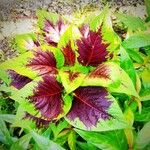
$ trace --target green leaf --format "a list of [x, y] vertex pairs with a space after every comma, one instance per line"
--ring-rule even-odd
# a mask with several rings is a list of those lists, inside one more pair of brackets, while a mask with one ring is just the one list
[[61, 50], [61, 49], [54, 47], [46, 45], [42, 45], [41, 48], [43, 51], [49, 51], [53, 53], [55, 57], [57, 64], [57, 68], [59, 69], [63, 67], [65, 60], [64, 61], [64, 56]]
[[150, 46], [146, 46], [148, 47], [144, 47], [144, 50], [147, 56], [150, 56]]
[[29, 50], [34, 50], [35, 46], [34, 47], [34, 42], [36, 39], [36, 37], [34, 33], [29, 33], [25, 34], [17, 35], [15, 38], [15, 40], [17, 47], [16, 47], [19, 53], [22, 53], [20, 54], [27, 52]]
[[126, 50], [131, 58], [138, 63], [142, 64], [143, 62], [144, 64], [144, 59], [142, 57], [139, 52], [132, 49], [126, 49]]
[[66, 94], [66, 95], [63, 96], [64, 105], [63, 108], [64, 113], [63, 116], [67, 114], [69, 111], [72, 105], [72, 96]]
[[18, 106], [20, 107], [18, 107], [16, 115], [12, 125], [14, 127], [18, 127], [16, 128], [20, 127], [21, 129], [25, 129], [30, 130], [35, 128], [36, 126], [34, 121], [33, 123], [33, 121], [28, 119], [24, 119], [25, 115], [25, 110], [24, 106], [20, 105]]
[[141, 89], [141, 81], [139, 76], [136, 72], [136, 83], [135, 87], [138, 94], [140, 93]]
[[13, 70], [20, 74], [28, 77], [32, 79], [33, 79], [37, 76], [36, 72], [34, 72], [30, 69], [26, 67], [26, 65], [29, 59], [33, 57], [33, 53], [31, 52], [27, 52], [17, 57], [6, 61], [0, 64], [0, 69], [4, 70], [8, 70], [9, 69]]
[[64, 148], [63, 148], [54, 142], [50, 140], [49, 139], [42, 136], [33, 131], [32, 130], [32, 134], [33, 138], [37, 144], [39, 146], [40, 150], [64, 150]]
[[150, 107], [145, 107], [147, 108], [143, 107], [140, 115], [139, 112], [137, 112], [134, 114], [135, 120], [135, 121], [142, 122], [146, 122], [150, 121], [150, 110], [149, 112], [150, 108]]
[[115, 87], [111, 86], [107, 88], [112, 92], [120, 93], [124, 93], [128, 95], [133, 95], [131, 96], [139, 97], [139, 96], [135, 89], [131, 79], [129, 78], [128, 74], [124, 72], [125, 73], [119, 74], [121, 75], [121, 79], [120, 77], [121, 85], [120, 83], [119, 87]]
[[2, 79], [8, 86], [11, 82], [11, 80], [9, 76], [5, 70], [0, 70], [0, 79]]
[[144, 0], [144, 2], [146, 7], [147, 15], [148, 15], [146, 21], [150, 21], [150, 0]]
[[103, 132], [99, 133], [101, 132], [90, 132], [84, 131], [77, 129], [74, 130], [85, 140], [91, 144], [99, 148], [99, 149], [106, 150], [104, 149], [111, 150], [127, 150], [127, 144], [124, 133], [121, 129], [121, 131], [117, 131]]
[[11, 145], [13, 142], [9, 132], [4, 121], [0, 118], [0, 141], [5, 144], [7, 145]]
[[136, 149], [143, 150], [150, 142], [150, 133], [149, 135], [150, 127], [150, 122], [149, 122], [144, 125], [144, 126], [139, 132], [137, 136], [136, 143]]
[[55, 13], [49, 12], [45, 10], [38, 10], [36, 14], [38, 18], [38, 25], [42, 30], [44, 26], [44, 24], [45, 22], [43, 21], [47, 20], [52, 21], [50, 22], [56, 23], [59, 17], [59, 15]]
[[132, 16], [125, 14], [121, 13], [117, 13], [116, 15], [117, 17], [129, 30], [134, 31], [142, 30], [146, 30], [146, 27], [144, 22], [141, 18]]
[[50, 127], [53, 132], [54, 136], [54, 139], [57, 139], [57, 137], [62, 130], [68, 127], [68, 122], [64, 120], [62, 122], [61, 120], [57, 126], [53, 123], [54, 124], [50, 124]]
[[[84, 18], [86, 17], [85, 16], [82, 12], [81, 14], [81, 11], [77, 11], [75, 12], [71, 15], [67, 14], [63, 16], [63, 19], [69, 24], [73, 24], [79, 26], [86, 22], [87, 24], [88, 20], [90, 18], [90, 16], [90, 14], [86, 14], [89, 16], [89, 18]], [[86, 20], [84, 19], [88, 19]]]
[[76, 135], [75, 131], [72, 130], [69, 134], [68, 139], [68, 145], [70, 149], [71, 150], [76, 150]]
[[77, 145], [83, 150], [99, 150], [99, 149], [90, 143], [89, 142], [85, 143], [87, 142], [77, 142]]
[[100, 27], [101, 26], [105, 16], [108, 12], [108, 6], [106, 6], [103, 10], [102, 12], [101, 10], [101, 13], [95, 17], [93, 18], [94, 13], [93, 15], [92, 13], [92, 19], [91, 17], [92, 20], [90, 22], [90, 29], [94, 31], [97, 31]]
[[108, 110], [107, 113], [112, 115], [113, 117], [107, 120], [102, 120], [102, 119], [97, 122], [96, 126], [87, 127], [82, 123], [83, 122], [78, 119], [80, 118], [75, 118], [73, 121], [68, 119], [68, 118], [65, 117], [65, 118], [71, 125], [75, 127], [83, 130], [96, 131], [107, 131], [119, 129], [130, 128], [130, 127], [127, 122], [126, 122], [122, 112], [116, 100], [110, 95], [107, 98], [112, 102], [111, 106]]
[[143, 47], [150, 46], [150, 34], [148, 33], [137, 33], [139, 34], [135, 34], [131, 36], [125, 40], [124, 40], [122, 44], [124, 48], [125, 47], [127, 49], [138, 48]]
[[[70, 42], [71, 42], [71, 46], [74, 51], [76, 48], [74, 42], [76, 40], [80, 38], [81, 36], [79, 29], [74, 25], [70, 25], [62, 35], [60, 38], [59, 42], [58, 43], [58, 48], [60, 48], [60, 49], [64, 47]], [[75, 33], [77, 34], [74, 34]]]
[[145, 68], [147, 67], [145, 67], [141, 75], [141, 76], [143, 83], [144, 87], [146, 88], [150, 88], [150, 67]]
[[138, 97], [138, 95], [136, 91], [132, 82], [132, 81], [128, 75], [117, 63], [111, 62], [106, 62], [101, 65], [89, 74], [85, 79], [82, 85], [83, 86], [99, 86], [108, 87], [111, 92], [123, 93], [131, 95]]
[[60, 115], [56, 118], [59, 119], [65, 116], [69, 111], [72, 105], [72, 96], [71, 96], [67, 94], [65, 94], [64, 96], [63, 94], [63, 98], [62, 96], [63, 100], [64, 104], [63, 102], [64, 105], [62, 106], [63, 108], [63, 113], [59, 114]]
[[150, 100], [150, 88], [145, 88], [144, 90], [144, 88], [140, 91], [140, 95], [141, 101], [145, 101]]
[[17, 91], [17, 89], [13, 87], [5, 85], [6, 84], [2, 84], [1, 86], [0, 84], [0, 91], [3, 91], [9, 94], [10, 92], [12, 94]]
[[[27, 84], [21, 89], [19, 90], [11, 96], [11, 98], [18, 102], [24, 109], [24, 110], [33, 115], [38, 114], [36, 113], [39, 111], [35, 110], [35, 108], [34, 104], [29, 102], [28, 97], [32, 95], [33, 93], [34, 88], [37, 86], [39, 80], [40, 82], [41, 78], [42, 77], [39, 77], [37, 78], [31, 82]], [[39, 113], [38, 115], [40, 115]]]
[[111, 17], [111, 13], [109, 10], [104, 19], [104, 21], [102, 25], [102, 35], [104, 42], [108, 43], [108, 47], [107, 49], [111, 52], [112, 52], [116, 51], [119, 47], [121, 43], [121, 39], [120, 38], [115, 32], [113, 29], [112, 24]]
[[[132, 149], [133, 147], [134, 140], [134, 136], [133, 133], [132, 128], [128, 128], [124, 129], [124, 130], [126, 137], [129, 149]], [[126, 119], [126, 121], [131, 125], [129, 126], [133, 126], [134, 120], [134, 116], [133, 112], [130, 107], [127, 107], [124, 113], [124, 115]]]
[[[70, 72], [59, 71], [59, 76], [60, 74], [61, 81], [67, 93], [67, 94], [73, 91], [79, 87], [82, 83], [86, 75], [79, 73], [80, 72], [73, 72], [72, 75], [69, 75], [72, 73]], [[71, 77], [70, 76], [72, 76], [76, 74], [77, 73], [77, 75], [74, 79], [70, 80]]]
[[[118, 75], [120, 72], [120, 68], [116, 63], [110, 62], [106, 62], [108, 63], [104, 63], [100, 65], [94, 70], [89, 73], [86, 77], [82, 85], [83, 86], [98, 86], [109, 87], [111, 84], [118, 83], [119, 78]], [[117, 88], [119, 85], [120, 84], [117, 84]]]
[[16, 149], [23, 150], [27, 150], [28, 148], [29, 143], [32, 137], [31, 134], [27, 134], [25, 135], [20, 138], [14, 143], [12, 145], [10, 149], [11, 150], [18, 150]]
[[69, 132], [70, 134], [70, 131], [66, 129], [65, 129], [59, 133], [56, 140], [54, 141], [60, 145], [65, 145], [63, 144], [67, 143]]
[[120, 49], [120, 63], [121, 69], [122, 67], [132, 80], [134, 85], [136, 84], [136, 75], [132, 60], [130, 58], [127, 52], [129, 51], [125, 52], [127, 51], [122, 47]]
[[1, 119], [7, 122], [12, 123], [13, 123], [14, 119], [15, 119], [15, 115], [11, 114], [0, 114], [0, 119]]

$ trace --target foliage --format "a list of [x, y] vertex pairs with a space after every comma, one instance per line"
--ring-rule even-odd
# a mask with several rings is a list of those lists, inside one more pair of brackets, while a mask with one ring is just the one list
[[[3, 149], [18, 149], [23, 150], [28, 149], [55, 150], [68, 149], [72, 150], [81, 149], [91, 149], [95, 150], [100, 149], [120, 150], [125, 149], [148, 149], [150, 144], [148, 131], [150, 118], [149, 112], [150, 88], [150, 60], [150, 35], [148, 31], [149, 25], [149, 9], [148, 0], [144, 2], [146, 3], [148, 15], [146, 21], [136, 17], [119, 13], [115, 13], [118, 23], [112, 22], [111, 18], [113, 15], [112, 11], [107, 6], [100, 14], [92, 13], [86, 16], [79, 14], [84, 21], [80, 21], [75, 16], [70, 21], [67, 16], [62, 16], [42, 10], [37, 11], [38, 22], [37, 20], [37, 32], [26, 34], [16, 36], [16, 49], [18, 52], [18, 56], [14, 58], [1, 63], [0, 66], [1, 71], [0, 76], [2, 80], [0, 87], [1, 94], [0, 97], [1, 101], [0, 128], [0, 141]], [[125, 37], [123, 40], [115, 31], [115, 26], [119, 26], [123, 24], [119, 29], [125, 31]]]

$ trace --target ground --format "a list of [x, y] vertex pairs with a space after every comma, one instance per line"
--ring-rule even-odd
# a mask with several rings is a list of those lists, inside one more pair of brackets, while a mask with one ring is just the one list
[[37, 9], [45, 9], [52, 12], [56, 12], [60, 14], [65, 14], [70, 15], [74, 12], [85, 8], [86, 7], [91, 7], [94, 9], [99, 9], [101, 10], [106, 4], [107, 2], [111, 7], [111, 8], [115, 9], [119, 11], [127, 12], [133, 15], [142, 17], [143, 18], [145, 14], [145, 8], [143, 5], [143, 1], [141, 0], [0, 0], [0, 53], [0, 61], [2, 61], [10, 58], [14, 56], [15, 55], [14, 50], [10, 47], [11, 43], [10, 42], [12, 38], [15, 34], [19, 34], [29, 32], [33, 30], [34, 30], [35, 20], [35, 13]]

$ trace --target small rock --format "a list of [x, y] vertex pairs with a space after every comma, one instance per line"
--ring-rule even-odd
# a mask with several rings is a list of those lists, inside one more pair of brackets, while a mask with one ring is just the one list
[[31, 14], [31, 12], [27, 10], [22, 13], [26, 16], [30, 16]]

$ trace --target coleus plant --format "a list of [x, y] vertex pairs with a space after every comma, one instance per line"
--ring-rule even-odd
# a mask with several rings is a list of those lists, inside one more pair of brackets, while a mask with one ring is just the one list
[[[11, 98], [18, 102], [23, 107], [25, 114], [21, 117], [24, 119], [30, 119], [35, 121], [38, 127], [54, 122], [63, 117], [74, 127], [85, 130], [98, 131], [102, 131], [129, 128], [129, 126], [117, 101], [111, 94], [112, 92], [121, 93], [125, 93], [138, 99], [138, 95], [135, 89], [132, 81], [128, 75], [120, 66], [119, 52], [124, 50], [119, 37], [113, 30], [110, 15], [108, 9], [106, 9], [94, 17], [89, 21], [88, 16], [82, 21], [70, 21], [67, 17], [42, 11], [38, 11], [38, 30], [34, 33], [19, 35], [16, 38], [17, 48], [19, 52], [18, 57], [8, 60], [0, 65], [0, 68], [7, 71], [12, 80], [11, 81], [10, 86], [16, 89]], [[139, 108], [140, 106], [140, 102], [138, 102]]]

